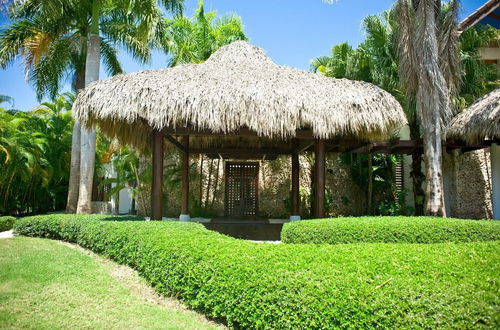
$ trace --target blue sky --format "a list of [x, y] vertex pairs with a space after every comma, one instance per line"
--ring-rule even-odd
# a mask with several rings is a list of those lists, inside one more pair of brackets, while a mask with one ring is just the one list
[[[217, 10], [219, 14], [234, 13], [242, 17], [245, 30], [252, 43], [265, 49], [267, 53], [276, 63], [308, 70], [310, 60], [322, 55], [327, 55], [333, 45], [347, 41], [355, 46], [363, 40], [363, 34], [361, 28], [362, 19], [367, 15], [380, 13], [392, 6], [395, 0], [341, 0], [331, 5], [318, 0], [205, 0], [205, 10]], [[29, 110], [38, 104], [32, 88], [25, 82], [22, 61], [17, 60], [5, 70], [0, 70], [0, 94], [8, 95], [14, 98], [16, 109]], [[149, 68], [164, 68], [166, 64], [166, 55], [159, 53], [155, 53], [151, 62], [146, 65], [139, 65], [123, 52], [119, 55], [126, 73]], [[462, 9], [459, 17], [464, 18], [487, 1], [485, 0], [462, 0]], [[191, 16], [197, 6], [198, 0], [185, 0], [185, 13]]]

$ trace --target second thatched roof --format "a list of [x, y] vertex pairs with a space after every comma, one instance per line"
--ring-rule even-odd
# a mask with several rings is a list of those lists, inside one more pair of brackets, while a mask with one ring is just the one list
[[243, 41], [238, 41], [221, 48], [202, 64], [189, 64], [161, 70], [148, 70], [116, 76], [93, 83], [79, 93], [73, 109], [77, 119], [88, 127], [98, 125], [105, 134], [120, 141], [146, 150], [149, 145], [152, 129], [188, 127], [197, 130], [209, 130], [216, 133], [224, 134], [245, 127], [256, 132], [259, 136], [274, 139], [287, 139], [293, 137], [297, 129], [310, 129], [315, 137], [323, 139], [332, 138], [353, 138], [365, 141], [387, 138], [393, 131], [406, 123], [405, 115], [400, 105], [393, 96], [374, 85], [364, 82], [330, 78], [289, 67], [276, 65], [262, 50]]
[[496, 140], [500, 140], [500, 88], [498, 88], [477, 100], [468, 108], [454, 118], [448, 127], [447, 132], [447, 140], [453, 140], [464, 141], [470, 145], [480, 143], [487, 139]]

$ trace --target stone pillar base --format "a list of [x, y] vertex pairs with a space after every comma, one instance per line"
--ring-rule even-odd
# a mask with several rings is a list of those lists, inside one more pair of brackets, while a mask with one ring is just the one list
[[301, 219], [300, 215], [291, 215], [290, 217], [290, 221], [292, 222], [301, 220]]
[[179, 217], [179, 221], [183, 222], [187, 222], [191, 221], [191, 218], [189, 214], [181, 214]]

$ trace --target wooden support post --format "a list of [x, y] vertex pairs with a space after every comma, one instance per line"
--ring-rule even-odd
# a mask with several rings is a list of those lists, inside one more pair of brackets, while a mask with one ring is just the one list
[[155, 130], [153, 132], [153, 150], [152, 161], [153, 165], [152, 180], [151, 208], [151, 220], [162, 220], [163, 210], [163, 158], [164, 154], [163, 147], [163, 132]]
[[299, 188], [299, 172], [300, 168], [299, 159], [299, 155], [296, 151], [296, 147], [297, 143], [295, 139], [292, 144], [293, 144], [293, 151], [291, 157], [292, 168], [291, 189], [291, 213], [290, 220], [295, 221], [300, 220], [300, 212], [299, 205], [300, 201]]
[[325, 217], [325, 160], [325, 140], [316, 140], [315, 143], [315, 180], [316, 178], [315, 187], [315, 218], [321, 218]]
[[181, 214], [179, 220], [182, 221], [190, 221], [189, 208], [189, 136], [182, 136], [181, 142], [184, 148], [185, 148], [185, 152], [181, 154], [182, 162], [181, 187]]

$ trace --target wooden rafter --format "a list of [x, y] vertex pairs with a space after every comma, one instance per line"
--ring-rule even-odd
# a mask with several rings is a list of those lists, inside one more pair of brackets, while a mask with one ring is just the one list
[[178, 140], [173, 137], [169, 135], [164, 135], [165, 139], [178, 149], [180, 151], [184, 153], [185, 153], [188, 151], [185, 146], [182, 145]]
[[[241, 128], [232, 132], [220, 133], [222, 132], [215, 132], [208, 130], [196, 130], [188, 128], [165, 128], [164, 130], [165, 134], [170, 135], [179, 135], [202, 136], [211, 136], [242, 137], [258, 137], [258, 133], [247, 128]], [[296, 130], [294, 138], [299, 139], [312, 139], [314, 138], [312, 130]]]
[[245, 154], [250, 155], [254, 154], [263, 155], [288, 155], [292, 152], [290, 149], [270, 148], [193, 148], [188, 151], [194, 154], [227, 154], [240, 155]]

